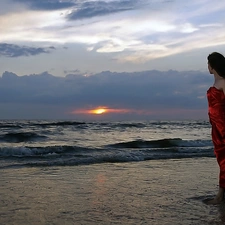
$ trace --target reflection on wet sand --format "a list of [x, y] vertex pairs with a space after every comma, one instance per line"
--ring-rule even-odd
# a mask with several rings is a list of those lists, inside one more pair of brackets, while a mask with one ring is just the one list
[[209, 205], [203, 203], [204, 198], [211, 197], [216, 193], [218, 168], [214, 158], [207, 158], [195, 159], [162, 160], [155, 160], [143, 162], [125, 163], [111, 163], [66, 167], [60, 167], [12, 169], [2, 170], [0, 178], [1, 187], [0, 216], [0, 224], [14, 225], [15, 224], [19, 225], [30, 224], [34, 225], [51, 224], [59, 225], [63, 224], [68, 225], [76, 224], [95, 225], [122, 224], [181, 225], [207, 225], [217, 224], [221, 225], [225, 223], [225, 203], [221, 204], [217, 206]]

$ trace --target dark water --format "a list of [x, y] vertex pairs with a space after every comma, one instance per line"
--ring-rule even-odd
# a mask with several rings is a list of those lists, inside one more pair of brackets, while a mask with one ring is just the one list
[[210, 134], [212, 130], [208, 121], [162, 121], [120, 122], [95, 122], [73, 121], [0, 121], [0, 140], [1, 144], [0, 151], [0, 159], [1, 163], [0, 168], [12, 167], [37, 166], [73, 166], [87, 164], [104, 163], [109, 162], [113, 163], [117, 162], [121, 163], [125, 162], [140, 161], [163, 159], [200, 157], [214, 157], [213, 148]]
[[31, 224], [35, 225], [46, 224], [53, 225], [70, 224], [101, 225], [115, 224], [190, 225], [225, 224], [225, 203], [218, 206], [211, 206], [203, 203], [204, 199], [213, 197], [217, 191], [218, 177], [218, 168], [213, 152], [213, 146], [211, 140], [211, 127], [208, 121], [171, 121], [105, 122], [65, 121], [0, 121], [0, 165], [1, 177], [0, 224], [15, 225]]

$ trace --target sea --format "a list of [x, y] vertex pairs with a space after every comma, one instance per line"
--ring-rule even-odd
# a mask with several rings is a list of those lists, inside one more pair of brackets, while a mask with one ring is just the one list
[[85, 121], [47, 120], [1, 120], [0, 125], [0, 170], [12, 167], [20, 168], [27, 167], [75, 166], [96, 164], [137, 162], [155, 160], [162, 160], [203, 157], [214, 157], [213, 146], [211, 139], [211, 126], [208, 120], [165, 121], [120, 121], [116, 122], [102, 121], [94, 121], [89, 122]]
[[1, 120], [0, 125], [0, 191], [1, 195], [0, 204], [0, 224], [15, 225], [31, 224], [36, 225], [124, 225], [128, 224], [133, 225], [200, 225], [225, 224], [225, 202], [218, 206], [207, 205], [204, 200], [214, 198], [218, 188], [218, 166], [214, 155], [211, 137], [211, 126], [208, 120], [165, 121], [161, 120], [137, 121], [113, 121], [31, 120]]

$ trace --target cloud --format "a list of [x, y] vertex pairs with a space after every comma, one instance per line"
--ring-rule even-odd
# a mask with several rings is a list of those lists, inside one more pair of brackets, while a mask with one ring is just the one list
[[130, 0], [124, 0], [120, 1], [112, 1], [108, 2], [104, 1], [91, 1], [85, 2], [78, 7], [70, 13], [68, 15], [68, 19], [71, 20], [77, 20], [95, 17], [98, 16], [104, 16], [110, 14], [126, 11], [135, 9], [135, 5], [136, 7], [140, 1]]
[[72, 1], [50, 0], [13, 0], [13, 1], [21, 3], [23, 3], [29, 7], [30, 9], [35, 10], [57, 10], [62, 9], [69, 8], [75, 5], [74, 4]]
[[55, 108], [64, 109], [65, 115], [61, 114], [62, 118], [69, 115], [74, 113], [72, 112], [89, 110], [100, 106], [104, 106], [115, 111], [122, 109], [125, 112], [131, 112], [145, 115], [149, 112], [161, 112], [166, 116], [166, 111], [179, 111], [200, 110], [204, 111], [207, 107], [206, 96], [206, 91], [210, 84], [212, 78], [206, 73], [195, 71], [188, 71], [184, 72], [172, 71], [162, 72], [161, 71], [149, 71], [130, 73], [114, 73], [107, 71], [89, 76], [77, 75], [70, 74], [65, 77], [56, 77], [46, 72], [38, 75], [28, 75], [19, 77], [15, 74], [9, 72], [5, 72], [0, 80], [0, 104], [22, 104], [27, 105], [31, 104], [38, 105], [54, 106]]
[[[97, 54], [108, 54], [115, 62], [126, 63], [124, 62], [140, 64], [158, 58], [163, 58], [182, 53], [188, 52], [194, 49], [202, 49], [207, 47], [224, 45], [225, 41], [224, 37], [225, 33], [224, 29], [220, 29], [225, 25], [222, 19], [225, 7], [225, 3], [221, 2], [215, 4], [211, 1], [207, 0], [187, 1], [185, 3], [181, 1], [139, 0], [124, 0], [98, 1], [94, 0], [72, 1], [61, 1], [57, 0], [47, 1], [25, 0], [19, 1], [18, 2], [26, 4], [32, 8], [45, 9], [48, 11], [32, 10], [20, 11], [5, 15], [0, 17], [0, 24], [1, 32], [0, 41], [13, 43], [24, 42], [34, 42], [38, 43], [42, 42], [56, 44], [72, 43], [85, 45], [87, 51], [91, 51]], [[218, 35], [212, 36], [212, 32]], [[204, 10], [207, 5], [208, 11]], [[215, 14], [220, 17], [213, 16]]]
[[29, 56], [32, 56], [44, 53], [49, 53], [56, 48], [53, 47], [44, 48], [38, 47], [39, 48], [34, 47], [22, 46], [11, 44], [4, 43], [0, 43], [0, 56], [11, 57]]
[[[12, 53], [12, 46], [7, 46], [9, 50], [1, 46], [1, 55], [4, 62], [1, 68], [1, 73], [9, 68], [21, 74], [34, 72], [39, 73], [46, 70], [57, 71], [59, 76], [64, 76], [62, 71], [76, 69], [90, 73], [103, 70], [122, 71], [133, 71], [151, 69], [155, 68], [161, 70], [173, 68], [181, 70], [192, 68], [201, 70], [205, 68], [202, 62], [205, 55], [212, 51], [220, 51], [224, 54], [225, 39], [224, 18], [225, 2], [221, 1], [215, 3], [209, 0], [173, 1], [151, 0], [62, 0], [47, 1], [27, 0], [17, 0], [15, 5], [9, 0], [4, 0], [0, 4], [0, 43], [13, 44], [20, 47], [27, 46], [23, 53]], [[32, 51], [28, 51], [29, 46], [35, 47], [35, 54], [52, 52], [51, 57], [46, 54], [39, 55], [38, 60], [39, 65], [35, 62], [36, 56], [29, 60], [29, 68], [10, 58], [21, 54], [32, 56]], [[57, 46], [57, 51], [46, 48], [46, 46]], [[67, 50], [62, 48], [68, 46]], [[27, 57], [23, 61], [26, 63]]]

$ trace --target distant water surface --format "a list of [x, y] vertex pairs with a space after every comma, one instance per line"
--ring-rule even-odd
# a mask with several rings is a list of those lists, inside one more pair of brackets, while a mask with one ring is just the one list
[[0, 122], [0, 140], [1, 144], [0, 151], [1, 169], [14, 166], [18, 167], [31, 166], [74, 166], [86, 164], [103, 163], [109, 162], [113, 163], [117, 162], [121, 163], [126, 162], [140, 161], [164, 159], [199, 157], [214, 157], [211, 139], [211, 127], [208, 121], [161, 121], [99, 122], [71, 121], [15, 121], [5, 120]]

